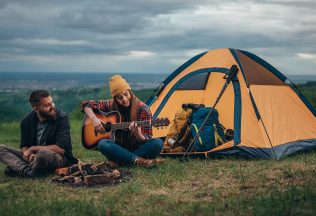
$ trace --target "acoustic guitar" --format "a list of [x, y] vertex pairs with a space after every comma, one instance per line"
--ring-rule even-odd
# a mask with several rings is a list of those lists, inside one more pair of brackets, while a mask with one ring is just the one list
[[[105, 133], [100, 133], [96, 132], [93, 125], [93, 122], [86, 114], [83, 121], [82, 132], [82, 143], [84, 147], [88, 149], [92, 149], [96, 147], [98, 143], [101, 139], [109, 139], [112, 135], [115, 141], [115, 133], [112, 133], [118, 130], [123, 130], [129, 128], [131, 122], [121, 122], [121, 116], [119, 112], [115, 111], [110, 112], [106, 113], [101, 111], [95, 111], [96, 117], [100, 119], [105, 130]], [[148, 120], [144, 121], [134, 121], [140, 126], [148, 126], [150, 125], [154, 127], [159, 127], [168, 126], [170, 122], [168, 118], [158, 118], [151, 121]]]

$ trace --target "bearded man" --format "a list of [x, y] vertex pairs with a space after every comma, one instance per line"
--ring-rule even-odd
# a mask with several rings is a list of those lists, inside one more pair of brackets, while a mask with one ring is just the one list
[[29, 98], [29, 101], [33, 109], [21, 122], [20, 126], [21, 132], [21, 137], [20, 150], [4, 145], [0, 145], [0, 161], [7, 166], [4, 171], [4, 174], [11, 177], [16, 176], [33, 178], [43, 176], [53, 172], [57, 168], [71, 165], [72, 164], [77, 163], [77, 159], [73, 156], [72, 151], [69, 120], [67, 114], [61, 110], [56, 108], [52, 98], [47, 90], [37, 90], [32, 92]]

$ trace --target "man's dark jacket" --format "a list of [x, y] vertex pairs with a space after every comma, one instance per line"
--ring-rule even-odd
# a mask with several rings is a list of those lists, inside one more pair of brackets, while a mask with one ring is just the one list
[[[64, 154], [67, 160], [68, 165], [75, 163], [77, 163], [77, 159], [72, 155], [72, 150], [69, 119], [66, 113], [61, 110], [57, 110], [57, 115], [55, 119], [50, 119], [42, 136], [41, 140], [44, 139], [46, 140], [46, 145], [56, 145], [65, 150]], [[21, 143], [20, 147], [29, 147], [38, 145], [37, 140], [37, 125], [39, 120], [35, 111], [33, 111], [23, 118], [20, 125], [21, 131]]]

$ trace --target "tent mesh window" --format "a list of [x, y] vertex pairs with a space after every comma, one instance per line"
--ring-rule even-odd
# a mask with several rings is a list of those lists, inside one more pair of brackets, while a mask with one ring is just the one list
[[191, 77], [186, 80], [181, 84], [180, 84], [176, 90], [204, 90], [206, 87], [207, 82], [209, 75], [209, 73], [200, 73], [202, 74], [197, 74]]

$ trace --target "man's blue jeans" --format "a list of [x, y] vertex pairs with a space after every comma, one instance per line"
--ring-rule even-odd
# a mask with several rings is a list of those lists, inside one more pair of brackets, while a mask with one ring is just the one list
[[119, 164], [133, 164], [135, 159], [138, 157], [142, 157], [148, 159], [153, 159], [157, 157], [160, 153], [163, 147], [163, 142], [162, 140], [157, 138], [153, 138], [140, 145], [137, 149], [131, 152], [128, 150], [124, 148], [113, 142], [113, 140], [105, 139], [100, 140], [98, 144], [98, 149], [104, 156], [108, 158], [108, 160], [113, 161]]

